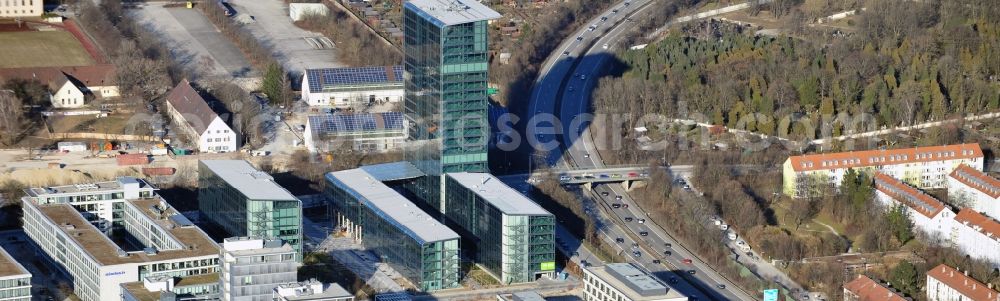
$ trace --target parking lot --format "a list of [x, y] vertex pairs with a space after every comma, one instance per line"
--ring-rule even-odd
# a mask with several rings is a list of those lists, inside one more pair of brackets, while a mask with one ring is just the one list
[[307, 31], [295, 26], [288, 14], [287, 4], [280, 0], [230, 0], [229, 3], [235, 8], [237, 16], [241, 14], [247, 14], [251, 16], [253, 21], [245, 26], [266, 46], [272, 47], [275, 56], [288, 72], [294, 74], [294, 78], [301, 76], [305, 68], [325, 68], [342, 66], [337, 60], [337, 49], [333, 42], [318, 33]]
[[204, 77], [220, 77], [224, 79], [254, 77], [250, 64], [237, 47], [220, 32], [216, 28], [200, 11], [181, 7], [175, 8], [164, 8], [161, 3], [144, 5], [140, 8], [129, 10], [136, 18], [140, 24], [159, 34], [162, 41], [170, 46], [171, 54], [183, 64], [195, 81], [200, 80]]

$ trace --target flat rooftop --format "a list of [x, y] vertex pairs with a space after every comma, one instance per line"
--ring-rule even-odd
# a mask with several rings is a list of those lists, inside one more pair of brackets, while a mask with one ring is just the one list
[[8, 253], [0, 245], [0, 278], [5, 277], [22, 275], [30, 277], [30, 273]]
[[404, 5], [414, 10], [419, 14], [424, 17], [439, 25], [448, 26], [479, 21], [483, 21], [501, 18], [501, 15], [497, 12], [475, 0], [408, 0]]
[[[156, 198], [137, 200], [126, 201], [133, 205], [150, 220], [158, 224], [181, 243], [191, 249], [171, 250], [160, 250], [154, 255], [149, 255], [141, 251], [128, 253], [125, 257], [118, 256], [119, 246], [87, 221], [71, 206], [67, 204], [49, 204], [41, 205], [29, 204], [38, 207], [42, 214], [50, 220], [78, 244], [101, 265], [113, 265], [131, 263], [153, 262], [191, 257], [216, 256], [219, 252], [217, 244], [210, 239], [202, 230], [195, 226], [183, 226], [176, 223], [174, 219], [160, 220], [149, 208], [160, 203], [161, 199]], [[163, 213], [167, 215], [179, 214], [174, 208], [170, 208]]]
[[675, 290], [652, 276], [640, 270], [630, 263], [611, 263], [606, 265], [585, 268], [590, 272], [613, 287], [622, 292], [631, 300], [639, 301], [648, 300], [679, 299], [683, 300], [686, 297]]
[[405, 161], [395, 162], [378, 164], [361, 166], [359, 168], [370, 174], [375, 179], [382, 182], [409, 179], [424, 176], [425, 174], [418, 169], [412, 163]]
[[367, 86], [382, 85], [394, 88], [402, 89], [403, 79], [403, 69], [402, 65], [397, 65], [393, 66], [377, 66], [335, 68], [305, 69], [307, 83], [311, 92], [321, 92], [326, 88], [330, 88], [344, 86]]
[[464, 187], [474, 192], [488, 202], [507, 215], [552, 215], [536, 203], [519, 192], [508, 186], [492, 175], [487, 173], [477, 173], [459, 172], [457, 173], [448, 173], [447, 176], [453, 179]]
[[[121, 284], [122, 288], [126, 290], [140, 301], [160, 301], [161, 293], [160, 291], [149, 292], [145, 287], [143, 281], [138, 281]], [[193, 276], [174, 278], [175, 282], [174, 287], [200, 285], [218, 283], [220, 279], [218, 273], [212, 273], [208, 274], [205, 274]]]
[[157, 189], [147, 182], [141, 179], [130, 177], [121, 177], [116, 180], [91, 183], [78, 184], [58, 186], [28, 188], [24, 190], [28, 196], [33, 197], [66, 194], [90, 194], [99, 192], [116, 191], [123, 190], [123, 184], [138, 183], [140, 189], [148, 189], [153, 190]]
[[378, 215], [396, 225], [404, 232], [413, 238], [424, 243], [450, 240], [459, 238], [458, 234], [424, 212], [412, 202], [374, 177], [363, 169], [353, 169], [349, 170], [327, 173], [326, 176], [327, 180], [345, 189], [362, 198], [361, 203], [378, 213]]
[[[314, 292], [310, 294], [305, 294], [298, 296], [283, 296], [284, 299], [289, 301], [312, 300], [323, 300], [335, 298], [345, 298], [355, 296], [334, 282], [330, 284], [323, 284], [324, 291], [320, 292]], [[284, 289], [292, 289], [303, 288], [310, 284], [309, 282], [305, 282], [301, 283], [297, 283], [283, 284], [279, 285], [279, 288]]]
[[288, 191], [276, 183], [270, 175], [262, 171], [258, 170], [244, 160], [202, 160], [201, 163], [211, 170], [225, 181], [251, 199], [258, 200], [298, 200]]

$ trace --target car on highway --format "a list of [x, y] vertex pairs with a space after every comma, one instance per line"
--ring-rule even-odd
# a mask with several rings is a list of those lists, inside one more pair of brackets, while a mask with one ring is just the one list
[[632, 243], [632, 249], [637, 250], [639, 247], [638, 243]]
[[612, 12], [612, 14], [615, 14], [619, 12], [619, 10], [617, 9], [613, 9]]
[[664, 251], [664, 255], [667, 256], [671, 256], [672, 254], [672, 252], [668, 250], [666, 251]]
[[574, 90], [573, 86], [569, 86], [568, 89], [569, 92], [573, 92]]
[[641, 257], [641, 252], [637, 251], [634, 251], [633, 253], [634, 257]]
[[609, 192], [605, 191], [600, 193], [602, 196], [606, 196], [605, 197], [610, 195]]
[[579, 36], [575, 39], [578, 41], [582, 41], [583, 39], [583, 37], [581, 36]]
[[661, 262], [660, 260], [656, 259], [655, 259], [651, 262], [654, 264], [660, 264]]
[[626, 217], [624, 220], [627, 222], [632, 222], [633, 220], [633, 218], [631, 217]]
[[568, 56], [569, 55], [569, 51], [565, 51], [561, 54], [564, 56]]
[[562, 175], [564, 176], [560, 176], [559, 180], [562, 181], [568, 181], [572, 179], [570, 176]]
[[624, 198], [620, 195], [616, 195], [615, 199], [619, 201], [623, 199]]
[[581, 74], [579, 77], [581, 80], [586, 80], [586, 75]]
[[672, 247], [672, 244], [670, 243], [665, 243], [665, 247], [670, 248]]
[[588, 31], [594, 31], [597, 27], [597, 25], [595, 24], [593, 25], [592, 25], [588, 27]]
[[644, 219], [640, 219], [639, 218], [638, 223], [643, 224], [644, 224], [646, 220]]
[[609, 44], [607, 43], [606, 43], [602, 45], [603, 49], [607, 49], [609, 48]]
[[695, 275], [696, 273], [696, 271], [694, 270], [688, 270], [687, 273], [691, 275]]
[[622, 178], [622, 175], [620, 174], [613, 174], [612, 173], [611, 178], [619, 179], [617, 178]]
[[682, 260], [683, 263], [688, 264], [692, 264], [692, 260], [690, 258], [686, 258]]
[[639, 175], [639, 174], [635, 172], [631, 172], [626, 175], [629, 177], [638, 177]]
[[616, 243], [624, 243], [624, 239], [620, 237], [616, 238]]
[[590, 158], [590, 154], [588, 153], [584, 153], [584, 157], [586, 158]]
[[716, 287], [719, 289], [725, 289], [726, 287], [726, 285], [724, 284], [718, 284]]
[[628, 6], [631, 4], [629, 3], [631, 2], [627, 1], [625, 3], [624, 1], [624, 6]]
[[684, 190], [689, 190], [687, 191], [691, 190], [691, 186], [686, 184], [683, 187]]
[[599, 178], [603, 179], [607, 179], [611, 177], [607, 174], [601, 174], [600, 173]]
[[643, 236], [648, 236], [648, 232], [647, 231], [643, 231], [638, 233], [640, 234], [638, 235]]
[[607, 20], [609, 18], [606, 16], [602, 17], [601, 17], [600, 21], [603, 22]]
[[616, 204], [612, 204], [612, 207], [616, 209], [621, 208], [621, 204], [615, 203]]

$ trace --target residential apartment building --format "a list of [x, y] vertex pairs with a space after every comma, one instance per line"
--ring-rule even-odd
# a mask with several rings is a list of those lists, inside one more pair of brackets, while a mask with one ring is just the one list
[[403, 78], [403, 66], [382, 66], [339, 68], [306, 69], [301, 85], [302, 100], [311, 106], [330, 106], [338, 108], [348, 108], [398, 102], [402, 100], [404, 95]]
[[168, 114], [172, 120], [173, 127], [185, 136], [192, 147], [196, 148], [201, 152], [220, 153], [237, 151], [239, 143], [236, 132], [218, 115], [190, 84], [185, 78], [167, 95], [166, 100]]
[[954, 246], [970, 257], [980, 259], [987, 260], [995, 264], [1000, 265], [1000, 222], [987, 216], [981, 214], [969, 208], [965, 208], [958, 212], [955, 216], [952, 222], [951, 241]]
[[864, 275], [858, 275], [857, 278], [845, 284], [843, 288], [844, 301], [908, 301], [909, 299], [904, 297], [901, 293], [891, 288], [886, 284], [876, 281]]
[[949, 240], [954, 214], [947, 206], [933, 197], [903, 182], [877, 171], [874, 181], [877, 200], [887, 208], [900, 205], [904, 206], [913, 224], [915, 229], [922, 231], [930, 237], [940, 240]]
[[[194, 282], [206, 276], [218, 279], [218, 246], [199, 228], [157, 196], [133, 199], [114, 199], [120, 195], [111, 194], [112, 199], [104, 201], [111, 204], [113, 216], [120, 207], [121, 231], [107, 231], [100, 221], [88, 220], [84, 215], [98, 215], [98, 213], [83, 211], [73, 200], [87, 200], [87, 196], [67, 197], [29, 196], [22, 199], [24, 230], [39, 250], [38, 256], [72, 281], [74, 291], [83, 301], [118, 300], [122, 294], [122, 284], [142, 281], [150, 277], [164, 276], [173, 278], [179, 283]], [[206, 294], [217, 281], [201, 286]], [[108, 190], [101, 190], [93, 196], [107, 195]]]
[[644, 272], [631, 263], [610, 263], [603, 266], [591, 266], [583, 269], [584, 295], [583, 301], [679, 301], [688, 300], [688, 298], [650, 274]]
[[281, 285], [297, 281], [297, 270], [300, 265], [296, 259], [297, 253], [295, 249], [280, 240], [243, 237], [232, 237], [224, 240], [220, 255], [220, 279], [222, 290], [222, 301], [271, 301], [273, 297], [273, 291]]
[[39, 17], [43, 12], [43, 0], [0, 0], [0, 18], [29, 17]]
[[477, 1], [441, 0], [410, 0], [403, 3], [403, 22], [404, 36], [403, 45], [405, 78], [404, 113], [408, 126], [409, 146], [403, 157], [427, 175], [420, 178], [407, 189], [440, 210], [444, 200], [442, 188], [445, 172], [488, 172], [487, 158], [489, 138], [487, 81], [488, 77], [488, 21], [500, 18], [500, 14]]
[[553, 278], [555, 267], [555, 219], [552, 214], [490, 174], [460, 172], [447, 174], [446, 179], [447, 198], [444, 209], [446, 219], [459, 228], [463, 244], [462, 248], [478, 264], [504, 284], [530, 282], [542, 277]]
[[851, 169], [867, 173], [880, 172], [919, 188], [943, 188], [947, 186], [947, 176], [961, 163], [981, 171], [984, 165], [983, 153], [978, 144], [951, 145], [883, 150], [876, 150], [791, 156], [783, 163], [783, 193], [790, 196], [799, 197], [822, 194], [822, 186], [826, 184], [840, 185], [846, 172]]
[[383, 152], [400, 148], [405, 144], [407, 137], [406, 129], [402, 113], [398, 112], [386, 112], [382, 113], [342, 113], [318, 115], [310, 115], [305, 123], [304, 141], [307, 148], [311, 152], [325, 152], [346, 149], [365, 152]]
[[301, 201], [275, 182], [271, 176], [264, 172], [256, 169], [245, 160], [200, 160], [199, 165], [199, 179], [198, 198], [201, 217], [210, 224], [218, 227], [230, 236], [244, 236], [268, 239], [279, 239], [291, 245], [297, 253], [297, 261], [302, 259], [302, 206]]
[[989, 285], [984, 284], [969, 276], [967, 272], [963, 273], [954, 268], [944, 264], [942, 264], [926, 272], [926, 292], [928, 301], [1000, 301], [1000, 293], [995, 290]]
[[459, 235], [427, 214], [399, 193], [382, 183], [379, 179], [384, 179], [370, 173], [364, 169], [353, 169], [326, 174], [327, 187], [325, 193], [335, 207], [337, 225], [352, 232], [355, 239], [360, 240], [366, 249], [374, 251], [391, 267], [417, 286], [420, 290], [429, 291], [459, 287]]
[[957, 167], [948, 177], [948, 197], [951, 204], [961, 207], [966, 207], [994, 218], [1000, 218], [1000, 180], [992, 177], [981, 171], [963, 164]]
[[147, 277], [140, 281], [120, 284], [122, 292], [121, 299], [123, 301], [201, 301], [218, 300], [220, 296], [220, 286], [218, 280], [218, 274], [213, 273], [181, 278], [176, 278], [164, 275]]
[[272, 296], [274, 301], [355, 301], [354, 295], [347, 291], [338, 284], [334, 283], [330, 284], [324, 284], [313, 279], [308, 281], [283, 284], [273, 289]]
[[31, 282], [31, 274], [5, 250], [0, 245], [0, 301], [32, 301]]

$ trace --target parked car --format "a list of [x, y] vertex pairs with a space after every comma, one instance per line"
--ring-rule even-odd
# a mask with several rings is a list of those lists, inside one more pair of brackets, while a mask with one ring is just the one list
[[643, 231], [639, 233], [641, 237], [642, 236], [648, 236], [648, 232], [644, 231]]

